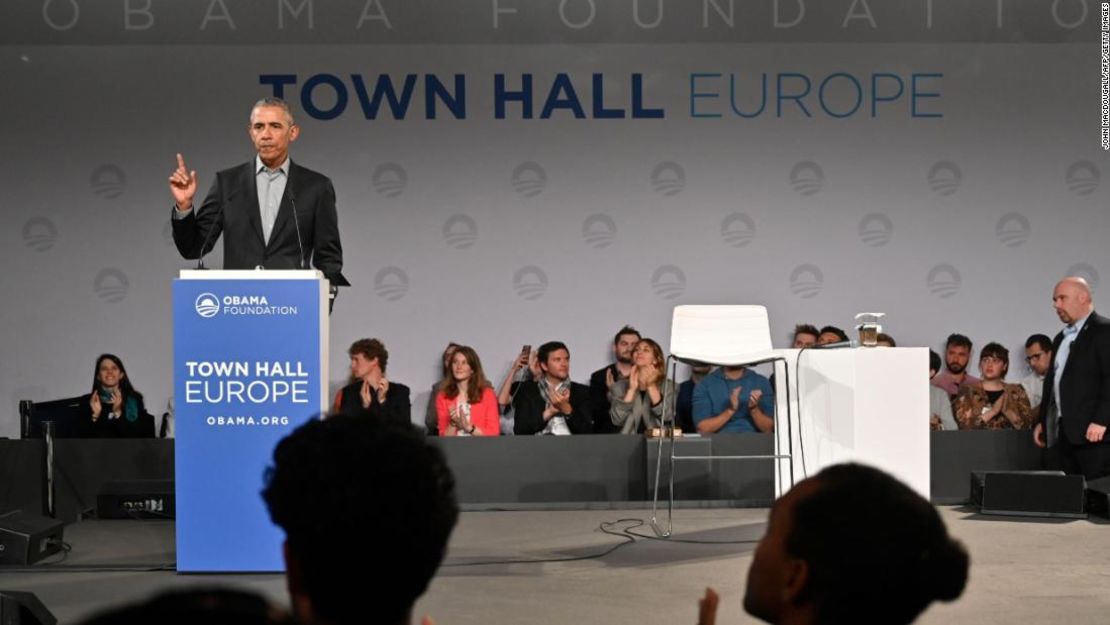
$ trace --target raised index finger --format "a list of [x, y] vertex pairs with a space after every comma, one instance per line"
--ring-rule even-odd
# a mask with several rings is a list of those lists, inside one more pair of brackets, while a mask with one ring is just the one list
[[186, 169], [186, 166], [183, 157], [181, 153], [177, 153], [176, 155], [178, 167], [184, 170]]

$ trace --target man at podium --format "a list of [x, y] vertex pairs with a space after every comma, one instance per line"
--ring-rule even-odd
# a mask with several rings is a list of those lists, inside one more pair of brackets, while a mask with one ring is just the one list
[[300, 131], [287, 104], [279, 98], [264, 98], [255, 104], [250, 115], [249, 134], [256, 150], [255, 158], [244, 164], [218, 172], [207, 195], [198, 209], [193, 204], [198, 182], [196, 171], [189, 170], [182, 155], [177, 154], [177, 168], [169, 178], [170, 191], [176, 203], [172, 213], [173, 238], [179, 252], [185, 259], [200, 259], [212, 249], [222, 233], [224, 241], [224, 269], [308, 269], [309, 261], [327, 277], [333, 287], [349, 285], [342, 275], [342, 255], [333, 185], [326, 176], [293, 163], [289, 157], [289, 145], [296, 140]]

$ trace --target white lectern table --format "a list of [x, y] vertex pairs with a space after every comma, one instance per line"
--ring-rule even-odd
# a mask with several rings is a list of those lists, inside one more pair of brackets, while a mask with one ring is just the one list
[[[795, 385], [792, 430], [795, 482], [815, 474], [823, 467], [844, 462], [859, 462], [875, 466], [899, 478], [928, 500], [930, 493], [928, 352], [926, 348], [876, 348], [781, 350], [789, 362], [791, 384]], [[785, 414], [786, 393], [778, 393], [777, 398], [779, 414]], [[786, 427], [780, 427], [777, 433], [784, 450], [786, 443]], [[788, 471], [788, 465], [780, 460], [776, 471]], [[776, 479], [776, 490], [790, 481]]]

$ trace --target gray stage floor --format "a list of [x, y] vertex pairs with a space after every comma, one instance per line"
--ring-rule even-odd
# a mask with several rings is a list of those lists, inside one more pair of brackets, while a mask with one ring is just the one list
[[[431, 614], [440, 625], [488, 625], [492, 623], [543, 623], [576, 625], [586, 622], [682, 624], [694, 622], [696, 601], [706, 584], [716, 587], [722, 596], [719, 624], [753, 622], [742, 612], [741, 597], [754, 543], [763, 532], [766, 510], [693, 509], [676, 511], [676, 539], [712, 541], [750, 541], [731, 544], [696, 544], [639, 539], [600, 558], [560, 562], [482, 564], [492, 561], [562, 559], [598, 554], [623, 541], [598, 530], [599, 524], [624, 518], [647, 519], [648, 510], [465, 512], [452, 540], [447, 563], [417, 606], [417, 615]], [[918, 622], [947, 625], [1066, 621], [1068, 625], [1110, 622], [1110, 524], [1106, 521], [1034, 521], [975, 515], [965, 508], [940, 508], [951, 530], [969, 545], [973, 561], [970, 588], [956, 604], [935, 606]], [[66, 539], [74, 548], [64, 563], [35, 567], [33, 573], [0, 569], [0, 589], [34, 591], [64, 624], [73, 623], [102, 608], [146, 596], [160, 589], [217, 584], [251, 588], [284, 605], [288, 601], [281, 575], [180, 576], [170, 570], [112, 571], [112, 567], [173, 567], [173, 524], [154, 521], [87, 521], [67, 527]], [[651, 535], [646, 524], [632, 531]], [[368, 577], [376, 565], [366, 562]]]

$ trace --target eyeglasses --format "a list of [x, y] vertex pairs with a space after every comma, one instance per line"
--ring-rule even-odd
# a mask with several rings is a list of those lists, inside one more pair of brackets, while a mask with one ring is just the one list
[[1041, 358], [1041, 357], [1046, 355], [1045, 351], [1039, 353], [1031, 354], [1026, 357], [1025, 360], [1028, 363], [1030, 363]]

